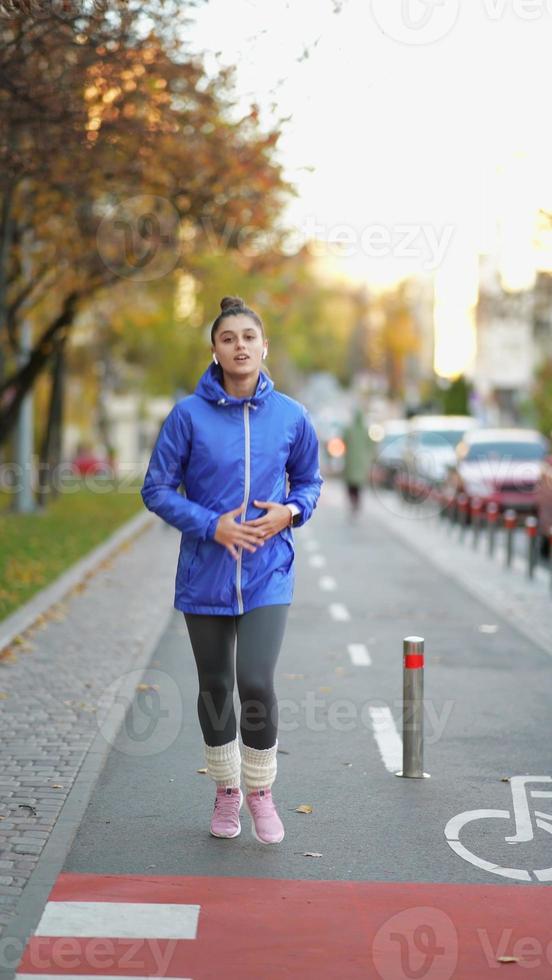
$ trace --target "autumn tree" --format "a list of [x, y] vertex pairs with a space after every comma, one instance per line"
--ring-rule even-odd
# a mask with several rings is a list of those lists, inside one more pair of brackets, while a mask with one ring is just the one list
[[[223, 235], [228, 249], [239, 251], [253, 234], [272, 225], [290, 191], [273, 156], [280, 131], [260, 132], [256, 106], [242, 119], [231, 118], [233, 71], [224, 68], [214, 77], [207, 77], [200, 59], [189, 56], [177, 45], [172, 20], [193, 3], [131, 3], [121, 0], [86, 5], [66, 0], [32, 7], [30, 12], [6, 12], [0, 24], [0, 198], [0, 445], [13, 427], [23, 398], [61, 348], [80, 311], [107, 290], [123, 286], [138, 297], [145, 284], [159, 283], [183, 265], [182, 231], [192, 232], [199, 243], [213, 235]], [[15, 360], [23, 317], [31, 317], [36, 337], [28, 361], [20, 368]]]

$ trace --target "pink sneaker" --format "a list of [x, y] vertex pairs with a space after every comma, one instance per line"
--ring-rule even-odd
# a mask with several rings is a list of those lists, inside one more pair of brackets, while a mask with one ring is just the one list
[[271, 789], [262, 789], [252, 791], [246, 795], [246, 806], [252, 818], [252, 834], [259, 842], [267, 844], [279, 843], [284, 837], [284, 827], [276, 809], [272, 796]]
[[243, 793], [239, 787], [218, 787], [210, 827], [210, 835], [221, 838], [234, 838], [240, 834], [241, 828], [239, 814], [243, 801]]

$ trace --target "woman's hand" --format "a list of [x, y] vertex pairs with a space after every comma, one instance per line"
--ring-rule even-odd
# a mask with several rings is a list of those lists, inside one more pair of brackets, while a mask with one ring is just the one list
[[291, 513], [287, 505], [275, 502], [254, 500], [253, 502], [255, 506], [268, 509], [268, 513], [262, 517], [245, 522], [245, 525], [260, 530], [264, 540], [268, 539], [278, 533], [291, 523]]
[[250, 526], [251, 522], [236, 522], [234, 518], [244, 510], [244, 503], [237, 508], [225, 513], [219, 518], [214, 535], [214, 540], [226, 547], [234, 558], [239, 558], [238, 547], [242, 547], [251, 552], [256, 552], [256, 545], [262, 546], [264, 542], [262, 532]]

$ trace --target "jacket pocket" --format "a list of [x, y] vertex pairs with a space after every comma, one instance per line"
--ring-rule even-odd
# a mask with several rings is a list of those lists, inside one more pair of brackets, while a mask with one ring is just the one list
[[287, 573], [290, 569], [294, 561], [295, 553], [293, 542], [288, 528], [286, 528], [276, 536], [278, 540], [278, 570]]
[[189, 583], [192, 579], [195, 571], [197, 571], [200, 545], [201, 545], [201, 539], [198, 539], [195, 543], [195, 545], [192, 551], [190, 560], [189, 560], [186, 573], [186, 582]]

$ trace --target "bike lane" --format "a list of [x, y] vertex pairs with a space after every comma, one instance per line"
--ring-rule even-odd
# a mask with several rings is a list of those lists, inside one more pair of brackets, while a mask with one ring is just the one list
[[[544, 769], [547, 753], [543, 740], [544, 706], [540, 698], [550, 663], [513, 631], [503, 630], [500, 649], [480, 633], [461, 674], [454, 649], [460, 719], [452, 718], [426, 754], [431, 780], [400, 780], [385, 765], [375, 730], [357, 723], [347, 732], [329, 717], [337, 699], [367, 709], [392, 703], [397, 680], [398, 639], [408, 624], [426, 635], [430, 613], [438, 626], [429, 645], [446, 656], [451, 634], [465, 645], [463, 618], [480, 619], [485, 614], [375, 525], [345, 530], [340, 514], [327, 509], [299, 547], [297, 594], [281, 664], [279, 694], [284, 710], [276, 797], [286, 824], [286, 839], [275, 849], [254, 843], [245, 817], [240, 839], [214, 842], [206, 831], [212, 789], [196, 771], [202, 764], [195, 712], [196, 686], [183, 625], [177, 613], [154, 656], [146, 681], [161, 688], [152, 738], [137, 735], [148, 711], [131, 705], [131, 723], [115, 742], [74, 843], [18, 968], [18, 976], [165, 976], [189, 978], [328, 977], [437, 978], [492, 977], [500, 967], [513, 976], [552, 976], [552, 892], [535, 874], [551, 865], [545, 796], [550, 792]], [[363, 640], [372, 654], [365, 671], [346, 665], [347, 646]], [[494, 731], [497, 704], [507, 696], [511, 737]], [[442, 691], [436, 678], [429, 692], [439, 712], [451, 677], [444, 671]], [[517, 678], [505, 672], [503, 663], [524, 656]], [[295, 815], [295, 806], [314, 799], [314, 815]], [[327, 613], [342, 598], [350, 619]], [[308, 714], [308, 693], [319, 696], [319, 712]], [[320, 579], [334, 575], [338, 589], [320, 589]], [[483, 785], [490, 805], [473, 810]], [[479, 865], [458, 852], [456, 841], [481, 860]], [[445, 628], [440, 616], [448, 604], [453, 626]], [[388, 638], [394, 602], [396, 640]], [[526, 872], [506, 879], [496, 868]], [[470, 729], [470, 751], [462, 757], [466, 729]], [[302, 711], [290, 711], [299, 703], [298, 682], [304, 697]], [[359, 696], [369, 687], [373, 705]], [[399, 715], [393, 703], [395, 734]], [[471, 691], [473, 718], [466, 704]], [[537, 765], [517, 773], [530, 760]], [[505, 860], [510, 851], [521, 860]]]

